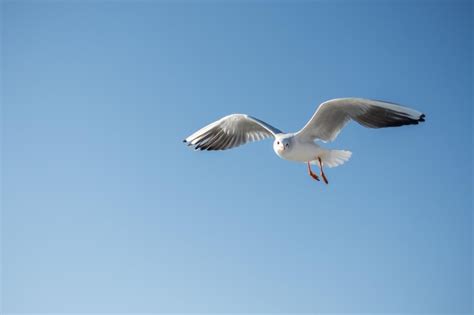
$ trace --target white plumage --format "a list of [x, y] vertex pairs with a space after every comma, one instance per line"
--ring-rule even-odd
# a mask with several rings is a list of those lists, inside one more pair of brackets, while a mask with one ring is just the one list
[[322, 168], [324, 164], [329, 167], [334, 167], [342, 164], [349, 159], [352, 153], [344, 150], [326, 150], [314, 142], [319, 139], [324, 142], [333, 141], [345, 125], [352, 120], [368, 128], [396, 127], [405, 125], [416, 124], [424, 121], [425, 115], [415, 110], [392, 103], [383, 101], [358, 98], [341, 98], [327, 101], [321, 104], [306, 125], [299, 131], [295, 133], [284, 133], [278, 129], [256, 118], [243, 114], [234, 114], [226, 116], [202, 128], [186, 138], [184, 142], [198, 150], [223, 150], [233, 148], [246, 143], [272, 137], [274, 138], [273, 148], [277, 155], [284, 159], [289, 160], [308, 163], [308, 171], [313, 178], [319, 180], [318, 176], [311, 171], [310, 164], [316, 164], [320, 165], [322, 178], [328, 183]]
[[223, 150], [233, 148], [249, 142], [256, 141], [271, 137], [282, 132], [260, 120], [244, 114], [233, 114], [224, 117], [200, 129], [185, 139], [184, 141], [198, 149], [205, 150]]

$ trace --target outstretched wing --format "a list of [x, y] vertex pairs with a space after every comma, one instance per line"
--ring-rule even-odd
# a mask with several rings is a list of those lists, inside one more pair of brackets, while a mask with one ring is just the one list
[[382, 101], [358, 98], [341, 98], [327, 101], [321, 104], [309, 121], [296, 135], [306, 140], [314, 140], [319, 139], [323, 141], [333, 141], [342, 129], [351, 119], [368, 128], [374, 128], [395, 127], [404, 125], [417, 124], [424, 121], [425, 115], [415, 110], [401, 106], [397, 104]]
[[183, 141], [197, 150], [223, 150], [233, 148], [249, 142], [261, 140], [266, 138], [273, 137], [278, 134], [283, 132], [262, 121], [253, 117], [243, 114], [233, 114], [224, 117], [208, 125], [197, 131]]

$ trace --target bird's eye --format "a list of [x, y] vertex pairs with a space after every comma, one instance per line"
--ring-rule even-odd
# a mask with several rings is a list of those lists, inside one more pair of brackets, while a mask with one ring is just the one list
[[279, 140], [277, 143], [278, 144], [280, 144]]
[[290, 145], [287, 143], [286, 146], [287, 147]]

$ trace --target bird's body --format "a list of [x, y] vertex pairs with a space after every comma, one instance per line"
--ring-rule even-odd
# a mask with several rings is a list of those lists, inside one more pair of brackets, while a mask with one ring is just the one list
[[306, 125], [299, 131], [295, 133], [285, 133], [258, 119], [244, 114], [234, 114], [226, 116], [215, 122], [208, 125], [189, 136], [184, 141], [198, 150], [223, 150], [235, 147], [245, 143], [270, 137], [274, 137], [273, 148], [276, 154], [283, 159], [293, 161], [307, 163], [309, 173], [314, 179], [319, 180], [318, 176], [312, 172], [310, 164], [320, 165], [322, 179], [327, 183], [327, 179], [323, 171], [323, 165], [334, 167], [342, 164], [348, 160], [352, 153], [344, 150], [330, 150], [322, 148], [314, 141], [319, 140], [326, 142], [334, 140], [342, 129], [351, 119], [366, 127], [371, 128], [395, 127], [404, 125], [417, 124], [424, 121], [425, 115], [415, 110], [392, 103], [374, 100], [355, 98], [343, 98], [328, 101], [321, 104]]
[[[288, 134], [283, 133], [276, 136], [273, 148], [275, 152], [280, 158], [291, 161], [302, 162], [314, 161], [316, 157], [324, 152], [324, 149], [313, 141], [305, 141], [296, 136], [294, 133]], [[287, 142], [289, 144], [283, 149], [279, 146], [279, 142], [284, 143], [284, 146]]]
[[292, 161], [303, 162], [311, 161], [322, 152], [321, 147], [312, 141], [303, 141], [293, 134], [283, 134], [280, 141], [284, 141], [283, 138], [291, 144], [284, 150], [280, 150], [278, 144], [278, 140], [273, 144], [275, 144], [273, 148], [276, 154], [283, 159]]
[[[313, 141], [301, 137], [294, 133], [288, 134], [284, 134], [277, 135], [273, 147], [274, 151], [280, 158], [291, 161], [318, 164], [318, 157], [321, 158], [322, 164], [330, 167], [334, 167], [342, 164], [349, 159], [352, 153], [350, 151], [340, 150], [329, 150], [322, 147]], [[284, 148], [283, 150], [279, 143], [283, 143]]]

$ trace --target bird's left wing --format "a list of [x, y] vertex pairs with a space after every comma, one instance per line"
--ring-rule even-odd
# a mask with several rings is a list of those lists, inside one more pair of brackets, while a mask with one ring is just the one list
[[183, 141], [197, 150], [224, 150], [236, 147], [249, 142], [261, 140], [266, 138], [273, 137], [278, 134], [283, 132], [258, 119], [244, 114], [233, 114], [224, 117], [208, 125], [197, 131]]
[[353, 120], [366, 127], [371, 128], [395, 127], [404, 125], [417, 124], [424, 121], [425, 115], [415, 110], [392, 103], [382, 101], [358, 98], [341, 98], [327, 101], [320, 105], [310, 120], [296, 135], [302, 139], [309, 141], [319, 139], [325, 141], [333, 141], [345, 125], [351, 120]]

